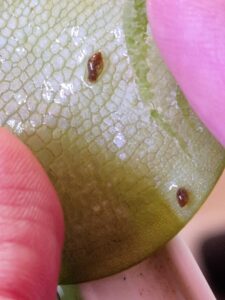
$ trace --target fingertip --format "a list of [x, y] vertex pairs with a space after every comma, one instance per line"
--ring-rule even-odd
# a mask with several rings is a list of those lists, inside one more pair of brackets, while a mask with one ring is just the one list
[[153, 1], [147, 0], [147, 12], [155, 41], [165, 62], [186, 96], [193, 109], [208, 128], [219, 141], [225, 146], [225, 124], [224, 120], [225, 112], [225, 93], [223, 88], [225, 79], [224, 62], [225, 38], [225, 3], [221, 0], [202, 0], [198, 1], [192, 0], [186, 0], [182, 1], [176, 0], [171, 1], [167, 0], [155, 0]]
[[27, 147], [16, 137], [6, 129], [0, 127], [0, 227], [0, 298], [4, 296], [11, 297], [10, 299], [55, 299], [56, 289], [60, 266], [64, 232], [63, 213], [55, 190], [42, 167]]

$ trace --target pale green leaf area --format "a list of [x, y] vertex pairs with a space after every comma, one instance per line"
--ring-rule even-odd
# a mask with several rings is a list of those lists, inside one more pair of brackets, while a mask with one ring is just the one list
[[[142, 260], [173, 237], [192, 216], [206, 198], [224, 167], [224, 151], [193, 114], [174, 80], [165, 67], [153, 42], [150, 28], [148, 28], [145, 14], [144, 1], [132, 0], [72, 0], [1, 0], [0, 8], [0, 126], [6, 126], [19, 136], [30, 148], [43, 165], [55, 186], [63, 205], [66, 228], [66, 235], [61, 276], [61, 282], [70, 283], [91, 280], [117, 272]], [[87, 73], [87, 61], [97, 51], [101, 51], [104, 59], [104, 71], [95, 83], [89, 83]], [[183, 186], [188, 192], [190, 202], [184, 207], [180, 207], [176, 196], [177, 190]]]

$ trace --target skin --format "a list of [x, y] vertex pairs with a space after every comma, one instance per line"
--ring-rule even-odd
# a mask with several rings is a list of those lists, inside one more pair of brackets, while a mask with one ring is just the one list
[[0, 151], [0, 299], [50, 299], [55, 299], [56, 284], [57, 284], [63, 239], [63, 214], [56, 194], [48, 178], [40, 165], [28, 149], [16, 138], [5, 129], [0, 129], [0, 142], [1, 146]]
[[[63, 217], [56, 193], [42, 168], [26, 147], [5, 129], [0, 129], [0, 230], [0, 299], [55, 299], [56, 286], [59, 272], [59, 268], [63, 238]], [[157, 44], [165, 61], [179, 83], [191, 104], [208, 127], [225, 147], [225, 125], [224, 121], [225, 109], [224, 101], [225, 97], [224, 84], [225, 73], [224, 68], [225, 28], [225, 5], [223, 0], [183, 0], [152, 0], [148, 2], [149, 16]], [[205, 99], [200, 104], [196, 99]], [[21, 206], [21, 197], [24, 201]]]
[[223, 146], [225, 146], [225, 124], [224, 120], [225, 110], [225, 93], [224, 86], [225, 74], [224, 70], [225, 32], [225, 2], [222, 0], [196, 0], [172, 0], [153, 0], [147, 2], [148, 14], [151, 24], [155, 40], [166, 63], [176, 79], [191, 105], [208, 128]]

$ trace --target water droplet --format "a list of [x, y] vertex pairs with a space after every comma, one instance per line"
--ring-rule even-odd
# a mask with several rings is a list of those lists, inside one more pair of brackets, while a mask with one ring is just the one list
[[122, 161], [126, 160], [127, 156], [126, 153], [121, 153], [120, 152], [119, 157]]
[[11, 119], [7, 121], [7, 125], [12, 129], [13, 129], [14, 132], [18, 134], [22, 134], [24, 130], [24, 124], [23, 126], [22, 122], [20, 122], [14, 119]]
[[70, 34], [72, 39], [75, 46], [78, 47], [85, 41], [86, 37], [86, 33], [84, 28], [77, 26], [75, 26], [71, 28], [71, 30]]
[[120, 45], [124, 38], [123, 32], [120, 27], [115, 28], [112, 32], [113, 36], [114, 35], [116, 42], [116, 43]]
[[62, 95], [62, 97], [67, 96], [73, 95], [74, 94], [73, 85], [72, 83], [67, 83], [63, 82], [65, 83], [61, 83], [60, 88], [61, 86], [60, 91], [60, 95]]
[[25, 48], [23, 47], [17, 47], [16, 50], [17, 55], [21, 58], [25, 56], [26, 56], [27, 52]]
[[27, 97], [28, 96], [24, 93], [15, 93], [14, 96], [15, 99], [18, 104], [21, 105], [24, 103], [26, 103]]
[[169, 191], [174, 190], [172, 189], [177, 189], [179, 187], [174, 183], [172, 183], [169, 187]]
[[14, 128], [16, 124], [16, 120], [12, 119], [11, 119], [7, 121], [7, 125], [11, 128], [13, 129]]
[[48, 102], [50, 102], [52, 100], [53, 94], [54, 91], [52, 86], [50, 82], [46, 81], [43, 82], [42, 91], [42, 95], [43, 99], [47, 101]]
[[118, 133], [115, 137], [113, 141], [114, 144], [119, 148], [121, 148], [125, 145], [126, 141], [126, 140], [123, 134], [122, 133]]

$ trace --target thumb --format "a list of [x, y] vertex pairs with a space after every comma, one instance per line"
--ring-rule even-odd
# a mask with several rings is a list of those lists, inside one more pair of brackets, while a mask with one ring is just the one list
[[60, 263], [61, 251], [63, 240], [63, 217], [57, 196], [48, 178], [42, 168], [29, 150], [15, 137], [5, 129], [0, 129], [0, 235], [0, 299], [33, 300], [55, 300], [56, 294], [56, 287], [58, 278]]
[[193, 108], [205, 124], [223, 145], [225, 146], [225, 77], [225, 0], [172, 0], [148, 0], [147, 5], [148, 15], [156, 42], [165, 61], [181, 87]]

